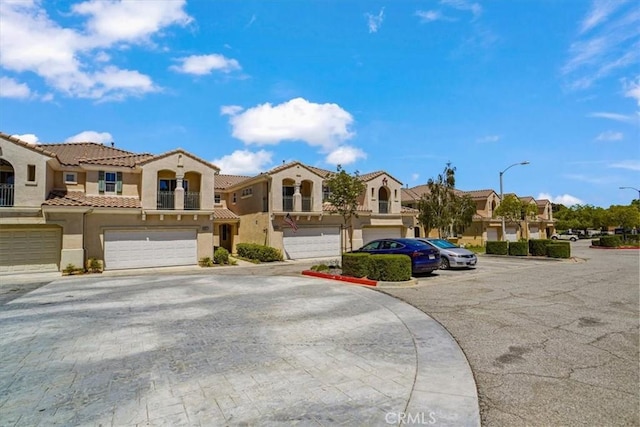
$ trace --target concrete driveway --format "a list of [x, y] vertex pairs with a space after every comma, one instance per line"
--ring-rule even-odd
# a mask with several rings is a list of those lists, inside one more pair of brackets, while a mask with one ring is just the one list
[[390, 296], [368, 289], [312, 278], [245, 275], [241, 272], [257, 273], [258, 269], [208, 269], [197, 274], [149, 274], [135, 277], [89, 276], [58, 279], [16, 298], [10, 291], [21, 287], [3, 286], [9, 293], [0, 309], [0, 426], [69, 425], [121, 426], [128, 425], [208, 426], [241, 425], [396, 425], [400, 424], [479, 425], [479, 410], [474, 379], [462, 351], [444, 328], [421, 311]]
[[615, 425], [640, 425], [639, 342], [639, 323], [640, 253], [636, 250], [600, 250], [588, 248], [589, 240], [572, 243], [572, 254], [582, 259], [577, 262], [537, 261], [482, 256], [477, 270], [461, 271], [441, 271], [432, 277], [420, 278], [418, 287], [385, 290], [428, 313], [442, 324], [458, 341], [472, 366], [479, 389], [482, 422], [484, 426]]

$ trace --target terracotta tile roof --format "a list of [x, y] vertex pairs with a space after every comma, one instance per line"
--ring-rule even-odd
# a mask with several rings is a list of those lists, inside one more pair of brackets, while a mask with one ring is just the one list
[[324, 169], [312, 166], [307, 166], [307, 168], [313, 171], [325, 179], [334, 172]]
[[537, 199], [536, 202], [537, 205], [542, 206], [547, 206], [545, 205], [552, 203], [547, 199]]
[[29, 149], [54, 158], [56, 154], [43, 148], [40, 144], [32, 144], [21, 140], [16, 137], [7, 134], [0, 131], [0, 138], [4, 139], [13, 143], [24, 147]]
[[223, 220], [238, 220], [241, 218], [240, 217], [227, 208], [214, 208], [214, 222], [216, 219]]
[[154, 156], [152, 156], [139, 162], [142, 163], [147, 163], [154, 160], [159, 159], [175, 154], [182, 154], [187, 156], [219, 172], [219, 168], [212, 163], [205, 160], [195, 155], [185, 151], [182, 149], [176, 149]]
[[411, 213], [415, 214], [419, 213], [419, 210], [417, 209], [404, 206], [401, 206], [401, 213]]
[[[328, 202], [323, 202], [323, 206], [322, 207], [323, 211], [328, 212], [337, 212], [337, 210], [335, 206]], [[358, 205], [357, 209], [355, 210], [358, 212], [370, 212], [371, 210], [366, 208], [362, 205]]]
[[47, 206], [83, 206], [90, 207], [113, 208], [141, 208], [140, 200], [136, 197], [125, 196], [93, 195], [86, 195], [82, 192], [78, 191], [71, 191], [67, 192], [62, 190], [53, 190], [49, 195], [44, 203]]
[[244, 181], [251, 179], [252, 177], [247, 176], [227, 175], [220, 174], [216, 176], [214, 181], [215, 183], [215, 189], [219, 189], [223, 190]]
[[150, 154], [130, 154], [124, 156], [89, 159], [80, 161], [81, 164], [92, 164], [110, 166], [133, 167], [145, 160], [155, 157]]
[[[137, 154], [128, 151], [94, 142], [83, 142], [81, 143], [43, 144], [40, 145], [43, 149], [53, 153], [59, 160], [61, 164], [69, 166], [78, 166], [82, 163], [93, 160], [110, 158], [117, 158], [135, 155]], [[149, 153], [147, 156], [151, 156]]]
[[529, 196], [522, 196], [524, 197], [519, 197], [519, 198], [521, 201], [530, 203], [531, 202], [536, 200], [533, 197]]

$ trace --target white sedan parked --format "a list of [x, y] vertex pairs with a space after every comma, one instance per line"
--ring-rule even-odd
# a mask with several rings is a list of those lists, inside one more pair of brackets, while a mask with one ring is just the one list
[[439, 250], [441, 258], [440, 269], [459, 268], [464, 268], [475, 267], [477, 263], [477, 255], [473, 252], [458, 246], [444, 239], [428, 238], [417, 238], [420, 240], [434, 247]]

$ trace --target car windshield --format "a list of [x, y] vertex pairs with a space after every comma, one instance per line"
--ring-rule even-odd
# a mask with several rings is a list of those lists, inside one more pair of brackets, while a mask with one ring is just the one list
[[430, 239], [429, 241], [439, 248], [443, 249], [458, 248], [458, 246], [446, 240], [442, 239]]

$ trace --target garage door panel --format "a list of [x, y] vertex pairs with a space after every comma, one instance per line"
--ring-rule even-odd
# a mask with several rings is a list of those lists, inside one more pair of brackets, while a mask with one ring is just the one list
[[6, 228], [0, 231], [0, 273], [8, 273], [50, 271], [59, 271], [61, 243], [61, 230], [53, 228], [33, 229], [14, 229]]
[[300, 228], [295, 232], [291, 229], [284, 229], [283, 244], [286, 258], [291, 259], [319, 258], [330, 257], [340, 257], [340, 235], [339, 228], [335, 227], [328, 227], [324, 228]]
[[166, 231], [148, 230], [112, 231], [106, 230], [105, 235], [105, 269], [120, 269], [188, 265], [197, 265], [197, 243], [195, 230], [172, 230]]

